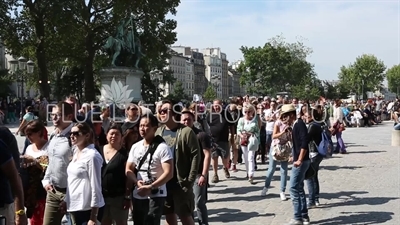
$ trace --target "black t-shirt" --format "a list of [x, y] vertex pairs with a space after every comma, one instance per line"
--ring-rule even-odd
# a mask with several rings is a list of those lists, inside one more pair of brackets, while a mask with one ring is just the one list
[[228, 142], [229, 136], [229, 132], [230, 126], [231, 126], [235, 125], [235, 121], [232, 117], [231, 113], [227, 110], [222, 110], [220, 114], [218, 114], [214, 112], [207, 115], [207, 123], [209, 124], [212, 137], [216, 142]]
[[103, 147], [101, 147], [100, 152], [103, 158], [102, 175], [102, 192], [105, 197], [112, 197], [121, 196], [125, 194], [125, 184], [126, 180], [125, 171], [125, 164], [128, 158], [128, 154], [125, 149], [121, 149], [112, 157], [107, 164], [106, 160], [104, 156]]
[[311, 141], [309, 142], [313, 141], [318, 146], [322, 140], [322, 132], [323, 130], [321, 126], [324, 124], [314, 122], [310, 122], [312, 123], [308, 124], [308, 139]]
[[238, 109], [234, 110], [229, 110], [229, 106], [228, 108], [228, 112], [230, 113], [231, 117], [234, 122], [233, 124], [235, 133], [236, 133], [237, 127], [238, 122], [239, 120], [243, 115], [242, 116], [242, 111]]
[[204, 163], [203, 165], [205, 156], [203, 151], [204, 149], [208, 149], [210, 150], [212, 146], [211, 138], [204, 132], [197, 128], [193, 127], [193, 130], [194, 132], [197, 136], [201, 150], [200, 151], [201, 158], [199, 167], [198, 172], [198, 174], [202, 174]]
[[[15, 163], [16, 168], [19, 170], [19, 163], [20, 155], [18, 147], [16, 138], [15, 137], [7, 127], [0, 127], [0, 140], [2, 140], [4, 145], [0, 151], [2, 151], [0, 163], [4, 163], [9, 160], [9, 159], [10, 154], [13, 158]], [[0, 170], [0, 208], [4, 206], [4, 204], [9, 204], [13, 202], [13, 195], [11, 189], [11, 187], [8, 180], [2, 172]]]

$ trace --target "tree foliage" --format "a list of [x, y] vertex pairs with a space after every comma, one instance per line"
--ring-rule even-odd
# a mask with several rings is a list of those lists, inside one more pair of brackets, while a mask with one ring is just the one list
[[10, 75], [8, 70], [3, 70], [5, 69], [1, 70], [0, 71], [0, 97], [5, 97], [9, 95], [10, 95], [11, 91], [10, 86], [13, 80], [11, 75]]
[[207, 88], [203, 95], [203, 99], [207, 100], [208, 101], [213, 101], [215, 98], [216, 100], [217, 94], [215, 90], [210, 83], [207, 87]]
[[[278, 36], [271, 39], [262, 47], [250, 47], [242, 46], [240, 49], [244, 55], [244, 60], [239, 67], [239, 71], [242, 75], [240, 79], [241, 85], [246, 85], [248, 92], [267, 95], [282, 91], [288, 91], [288, 88], [294, 86], [303, 85], [303, 89], [306, 84], [300, 81], [307, 80], [311, 82], [317, 79], [317, 77], [314, 71], [313, 65], [306, 60], [306, 57], [311, 54], [312, 50], [304, 45], [301, 41], [294, 43], [287, 43], [282, 36]], [[262, 84], [257, 86], [256, 86], [254, 82]]]
[[387, 70], [386, 75], [388, 82], [388, 84], [389, 90], [399, 95], [400, 85], [400, 64], [398, 65], [396, 65]]
[[184, 100], [189, 99], [189, 97], [185, 92], [184, 87], [183, 89], [183, 84], [179, 81], [175, 83], [173, 92], [169, 95], [168, 94], [167, 99], [173, 100], [178, 102]]
[[355, 62], [350, 64], [347, 66], [342, 66], [338, 75], [341, 87], [348, 92], [354, 92], [360, 95], [364, 95], [368, 91], [373, 91], [377, 88], [380, 88], [385, 78], [385, 73], [386, 67], [383, 61], [379, 60], [376, 56], [368, 54], [364, 54], [356, 58]]
[[[66, 59], [77, 68], [83, 68], [85, 72], [81, 75], [84, 82], [84, 98], [89, 101], [95, 99], [96, 87], [96, 81], [98, 77], [98, 70], [111, 62], [105, 63], [106, 54], [101, 50], [107, 37], [114, 34], [117, 25], [121, 20], [133, 15], [136, 28], [140, 36], [143, 50], [146, 56], [141, 62], [139, 66], [146, 74], [153, 69], [165, 70], [166, 60], [169, 56], [168, 47], [176, 41], [176, 20], [166, 19], [167, 14], [175, 15], [179, 0], [163, 1], [143, 1], [118, 0], [112, 1], [94, 0], [4, 0], [0, 2], [0, 38], [13, 55], [23, 55], [33, 60], [37, 63], [39, 79], [43, 81], [40, 88], [47, 98], [49, 94], [47, 82], [49, 79], [48, 75], [57, 72], [58, 65]], [[143, 91], [151, 84], [149, 76], [144, 76]], [[171, 82], [171, 71], [164, 71], [165, 82]], [[27, 52], [34, 52], [34, 54], [27, 54]]]
[[327, 99], [346, 99], [350, 93], [345, 89], [344, 89], [340, 83], [335, 85], [332, 84], [327, 81], [323, 81], [322, 83], [323, 89], [323, 96]]
[[292, 96], [295, 97], [302, 99], [309, 100], [318, 100], [321, 95], [321, 82], [318, 80], [314, 80], [310, 77], [305, 77], [299, 84], [292, 87], [291, 87], [290, 91]]

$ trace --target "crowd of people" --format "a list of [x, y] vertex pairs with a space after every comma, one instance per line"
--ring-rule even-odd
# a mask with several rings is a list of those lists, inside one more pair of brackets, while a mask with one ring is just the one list
[[[238, 170], [236, 165], [244, 163], [248, 182], [252, 184], [258, 163], [269, 163], [261, 196], [267, 196], [276, 166], [280, 166], [281, 175], [280, 200], [287, 201], [286, 188], [290, 169], [290, 175], [288, 188], [293, 205], [293, 216], [288, 224], [310, 224], [308, 210], [319, 206], [319, 187], [318, 174], [319, 164], [333, 153], [348, 154], [342, 135], [349, 123], [359, 127], [359, 111], [367, 126], [380, 122], [383, 114], [380, 110], [391, 105], [378, 105], [380, 100], [366, 102], [361, 111], [358, 104], [347, 105], [340, 100], [311, 102], [297, 99], [244, 97], [238, 96], [225, 103], [217, 99], [210, 104], [195, 102], [186, 105], [168, 100], [158, 102], [153, 111], [141, 104], [130, 104], [124, 109], [125, 121], [115, 120], [115, 105], [96, 106], [84, 103], [79, 109], [76, 99], [70, 97], [54, 106], [49, 113], [55, 129], [48, 136], [46, 127], [41, 119], [33, 114], [32, 106], [28, 106], [16, 134], [26, 135], [26, 142], [22, 153], [19, 152], [15, 137], [7, 127], [0, 127], [0, 215], [4, 216], [7, 224], [26, 224], [28, 217], [31, 225], [46, 225], [61, 224], [64, 216], [73, 224], [110, 224], [125, 225], [129, 219], [136, 225], [159, 224], [163, 214], [168, 225], [175, 225], [179, 219], [183, 225], [208, 224], [207, 191], [210, 183], [220, 182], [218, 167], [221, 157], [223, 174], [227, 179]], [[308, 188], [308, 200], [304, 190], [305, 180]], [[336, 141], [335, 146], [332, 141], [333, 136]], [[391, 111], [397, 103], [393, 103]]]

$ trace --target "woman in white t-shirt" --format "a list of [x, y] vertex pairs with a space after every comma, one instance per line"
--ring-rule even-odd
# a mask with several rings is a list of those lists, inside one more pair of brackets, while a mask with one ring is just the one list
[[133, 195], [133, 209], [134, 207], [133, 218], [134, 224], [149, 225], [159, 225], [161, 221], [162, 212], [167, 194], [166, 184], [173, 176], [173, 156], [169, 147], [160, 136], [155, 136], [155, 133], [158, 127], [158, 121], [156, 117], [150, 114], [148, 114], [141, 117], [139, 127], [139, 133], [143, 139], [133, 145], [129, 153], [126, 168], [127, 179], [131, 181], [130, 183], [135, 184]]
[[21, 166], [24, 171], [20, 171], [24, 186], [25, 202], [25, 206], [27, 209], [27, 215], [30, 220], [30, 225], [42, 225], [43, 221], [46, 197], [46, 191], [42, 188], [41, 181], [44, 175], [47, 165], [45, 165], [48, 160], [47, 155], [47, 148], [48, 144], [47, 139], [47, 135], [44, 137], [44, 132], [45, 128], [44, 124], [37, 120], [34, 120], [27, 123], [25, 127], [24, 132], [31, 144], [27, 146], [26, 150], [21, 156]]

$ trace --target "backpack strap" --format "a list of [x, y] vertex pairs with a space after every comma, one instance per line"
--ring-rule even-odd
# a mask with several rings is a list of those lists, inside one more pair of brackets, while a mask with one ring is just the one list
[[161, 136], [157, 135], [158, 136], [155, 136], [153, 140], [148, 149], [141, 159], [136, 169], [136, 176], [141, 169], [144, 163], [147, 158], [147, 157], [150, 153], [150, 159], [148, 164], [147, 173], [150, 173], [150, 167], [152, 162], [152, 158], [157, 148], [160, 143], [164, 142], [164, 140]]

